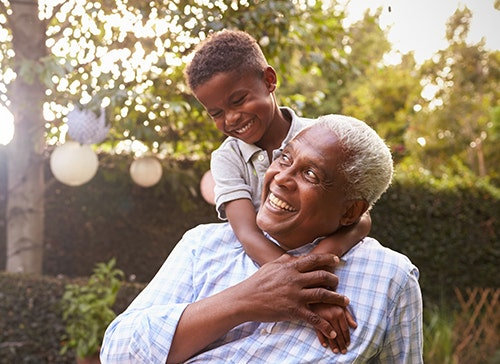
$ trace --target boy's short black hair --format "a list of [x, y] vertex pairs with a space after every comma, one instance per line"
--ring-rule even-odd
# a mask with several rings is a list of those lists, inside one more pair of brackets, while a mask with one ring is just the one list
[[267, 66], [267, 62], [261, 49], [254, 38], [245, 32], [236, 30], [222, 30], [211, 35], [196, 47], [194, 56], [192, 60], [187, 66], [185, 70], [186, 79], [190, 88], [194, 91], [197, 87], [210, 79], [218, 73], [235, 71], [244, 72], [254, 72], [257, 74], [261, 74]]

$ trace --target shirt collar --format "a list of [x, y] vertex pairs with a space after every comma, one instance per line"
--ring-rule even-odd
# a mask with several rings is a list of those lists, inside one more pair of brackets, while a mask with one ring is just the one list
[[[312, 242], [299, 247], [294, 249], [288, 250], [287, 254], [294, 256], [306, 255], [311, 252], [314, 247], [319, 244], [319, 242], [325, 237], [318, 237]], [[341, 257], [339, 257], [341, 266], [349, 260], [351, 255], [353, 251], [357, 249], [359, 245], [363, 243], [363, 240], [362, 240]], [[263, 234], [270, 240], [276, 244], [279, 245], [276, 239], [272, 237], [266, 232]]]
[[[285, 107], [280, 107], [281, 111], [287, 114], [291, 117], [291, 122], [290, 127], [286, 136], [282, 142], [280, 148], [277, 150], [281, 151], [284, 147], [301, 129], [299, 122], [299, 118], [291, 108]], [[249, 144], [237, 138], [237, 142], [242, 155], [246, 162], [249, 162], [253, 155], [258, 152], [262, 151], [261, 148], [253, 144]], [[273, 153], [273, 157], [275, 157], [275, 153]]]

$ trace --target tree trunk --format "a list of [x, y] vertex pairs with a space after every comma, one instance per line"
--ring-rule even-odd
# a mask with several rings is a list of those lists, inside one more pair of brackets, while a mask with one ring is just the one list
[[8, 22], [12, 31], [15, 56], [14, 61], [17, 78], [10, 86], [8, 90], [8, 96], [11, 102], [10, 108], [14, 116], [15, 122], [15, 135], [8, 147], [8, 185], [7, 218], [7, 258], [6, 267], [7, 271], [42, 274], [44, 227], [44, 165], [43, 161], [44, 143], [44, 123], [42, 115], [44, 88], [36, 76], [34, 80], [23, 79], [23, 75], [19, 73], [19, 67], [22, 62], [30, 62], [34, 64], [47, 54], [45, 43], [46, 37], [45, 33], [46, 27], [43, 21], [38, 18], [38, 7], [36, 2], [11, 2], [12, 13], [8, 18]]

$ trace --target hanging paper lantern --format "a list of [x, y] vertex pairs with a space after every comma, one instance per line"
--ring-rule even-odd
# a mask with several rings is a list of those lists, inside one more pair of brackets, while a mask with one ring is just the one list
[[58, 181], [70, 186], [79, 186], [91, 180], [96, 174], [98, 167], [98, 157], [89, 145], [82, 145], [74, 141], [67, 141], [66, 143], [55, 148], [50, 157], [50, 167], [53, 174]]
[[105, 114], [105, 110], [102, 108], [99, 116], [91, 110], [75, 108], [67, 116], [68, 133], [72, 139], [84, 144], [95, 144], [105, 140], [111, 126], [106, 124]]
[[214, 191], [215, 183], [212, 174], [210, 170], [209, 170], [204, 173], [204, 174], [201, 179], [200, 184], [200, 190], [202, 195], [206, 202], [210, 204], [215, 205], [215, 196]]
[[130, 167], [130, 174], [133, 181], [137, 184], [143, 187], [150, 187], [158, 183], [161, 178], [162, 174], [162, 166], [159, 160], [155, 157], [150, 156], [146, 156], [138, 159], [133, 162]]

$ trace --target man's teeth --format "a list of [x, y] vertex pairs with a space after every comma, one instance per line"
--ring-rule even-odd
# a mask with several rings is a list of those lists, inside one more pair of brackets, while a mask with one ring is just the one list
[[292, 212], [296, 211], [294, 208], [285, 202], [276, 197], [274, 194], [270, 193], [269, 196], [269, 200], [272, 206], [288, 211]]
[[236, 132], [239, 134], [246, 132], [252, 125], [255, 122], [253, 121], [250, 122], [246, 124], [246, 125], [239, 129], [236, 129]]

